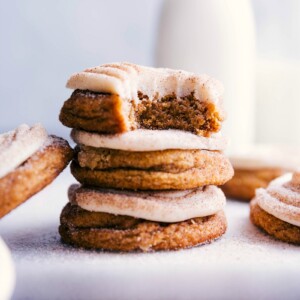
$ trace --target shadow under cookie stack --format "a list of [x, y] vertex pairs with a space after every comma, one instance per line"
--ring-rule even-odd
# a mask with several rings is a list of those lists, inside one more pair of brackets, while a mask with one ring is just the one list
[[64, 104], [60, 114], [60, 119], [63, 124], [73, 129], [71, 135], [76, 144], [76, 154], [71, 166], [71, 173], [81, 184], [72, 185], [69, 190], [69, 202], [62, 211], [59, 231], [63, 241], [79, 247], [117, 251], [138, 251], [171, 250], [186, 248], [213, 241], [225, 233], [227, 225], [224, 209], [226, 198], [218, 186], [223, 184], [233, 176], [233, 170], [229, 161], [222, 152], [226, 145], [226, 141], [219, 133], [224, 116], [222, 105], [222, 84], [206, 75], [198, 75], [182, 71], [150, 68], [127, 63], [117, 63], [95, 67], [73, 75], [66, 86], [74, 90], [71, 96]]

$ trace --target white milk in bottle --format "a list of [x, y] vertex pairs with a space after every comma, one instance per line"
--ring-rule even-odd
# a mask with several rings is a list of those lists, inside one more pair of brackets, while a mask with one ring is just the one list
[[157, 43], [156, 62], [157, 66], [181, 69], [198, 73], [205, 73], [222, 81], [225, 87], [224, 103], [227, 114], [227, 120], [224, 124], [224, 134], [230, 138], [232, 149], [251, 144], [254, 140], [254, 109], [255, 43], [255, 34], [252, 10], [249, 0], [232, 0], [228, 1], [220, 0], [165, 0], [160, 23]]

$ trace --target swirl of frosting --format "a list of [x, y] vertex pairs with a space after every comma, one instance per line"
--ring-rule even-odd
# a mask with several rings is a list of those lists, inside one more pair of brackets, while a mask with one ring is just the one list
[[46, 141], [48, 137], [48, 135], [46, 131], [41, 124], [37, 124], [31, 127], [25, 124], [21, 124], [18, 128], [14, 130], [0, 135], [0, 178], [5, 176], [19, 166], [38, 150]]
[[171, 129], [165, 130], [155, 130], [139, 129], [132, 131], [119, 134], [104, 134], [92, 133], [80, 130], [72, 129], [71, 136], [75, 143], [98, 148], [106, 148], [130, 151], [153, 151], [171, 149], [190, 149], [213, 150], [223, 151], [227, 145], [227, 139], [218, 134], [214, 134], [210, 137], [198, 136], [189, 132]]
[[80, 187], [80, 185], [72, 185], [69, 190], [69, 199], [71, 203], [75, 204], [88, 211], [102, 212], [119, 215], [125, 215], [152, 221], [165, 222], [178, 222], [197, 217], [202, 217], [212, 215], [225, 208], [226, 199], [221, 189], [215, 186], [208, 186], [201, 188], [191, 190], [177, 191], [153, 191], [143, 192], [139, 191], [135, 192], [95, 188]]
[[224, 88], [221, 83], [205, 74], [200, 75], [180, 70], [174, 70], [163, 68], [154, 68], [137, 65], [124, 62], [118, 63], [108, 64], [87, 69], [83, 71], [72, 75], [67, 83], [67, 87], [73, 89], [91, 90], [97, 92], [104, 92], [117, 94], [124, 98], [132, 99], [139, 102], [138, 95], [139, 91], [151, 98], [158, 97], [162, 97], [174, 94], [180, 97], [186, 96], [192, 93], [201, 101], [211, 103], [222, 106], [222, 101]]
[[261, 188], [256, 190], [256, 199], [259, 206], [264, 210], [270, 214], [281, 220], [293, 225], [300, 227], [300, 186], [299, 182], [300, 176], [299, 172], [293, 173], [295, 174], [289, 173], [284, 175], [272, 181], [266, 189]]

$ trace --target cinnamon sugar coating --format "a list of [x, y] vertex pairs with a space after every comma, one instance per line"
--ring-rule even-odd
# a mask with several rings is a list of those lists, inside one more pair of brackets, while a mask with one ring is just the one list
[[0, 179], [0, 218], [5, 215], [52, 182], [67, 165], [72, 158], [73, 152], [67, 141], [55, 136], [50, 136], [49, 141], [46, 145], [35, 153], [20, 166]]

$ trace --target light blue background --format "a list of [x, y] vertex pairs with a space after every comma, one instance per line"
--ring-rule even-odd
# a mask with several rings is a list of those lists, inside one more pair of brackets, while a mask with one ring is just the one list
[[115, 61], [130, 61], [141, 64], [149, 65], [153, 64], [153, 56], [155, 44], [155, 40], [161, 0], [112, 0], [108, 1], [98, 0], [79, 1], [79, 0], [57, 1], [14, 0], [0, 2], [0, 131], [11, 129], [22, 123], [32, 124], [36, 122], [42, 122], [51, 133], [62, 134], [66, 136], [69, 130], [63, 127], [58, 120], [59, 109], [70, 93], [65, 84], [70, 74], [92, 66]]
[[[0, 0], [0, 132], [14, 128], [21, 123], [33, 124], [40, 121], [45, 125], [49, 132], [67, 136], [69, 129], [63, 127], [58, 120], [58, 115], [63, 102], [70, 94], [70, 90], [65, 89], [65, 84], [70, 74], [88, 67], [104, 63], [124, 60], [147, 65], [155, 65], [155, 42], [163, 0], [112, 0], [108, 1], [102, 0], [42, 0], [14, 0], [10, 1]], [[263, 58], [272, 58], [284, 57], [294, 59], [300, 59], [299, 13], [300, 9], [300, 1], [296, 0], [283, 1], [279, 0], [253, 0], [256, 20], [258, 55]]]

